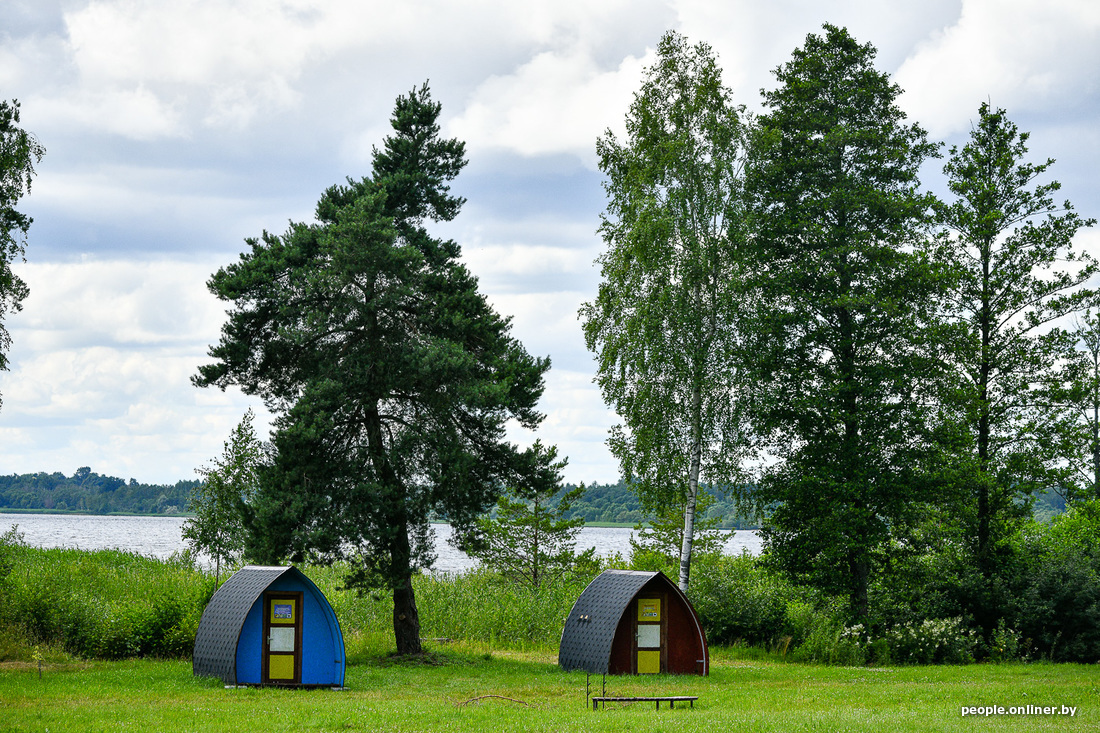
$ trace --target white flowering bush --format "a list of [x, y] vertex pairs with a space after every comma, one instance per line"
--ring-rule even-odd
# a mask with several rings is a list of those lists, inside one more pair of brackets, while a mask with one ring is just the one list
[[886, 634], [893, 662], [905, 664], [963, 664], [973, 662], [975, 650], [978, 644], [978, 637], [965, 624], [962, 617], [940, 619], [930, 619], [903, 626], [896, 626]]
[[831, 616], [821, 615], [810, 631], [808, 637], [792, 654], [792, 658], [796, 661], [814, 662], [840, 666], [862, 666], [867, 660], [862, 625], [847, 627]]

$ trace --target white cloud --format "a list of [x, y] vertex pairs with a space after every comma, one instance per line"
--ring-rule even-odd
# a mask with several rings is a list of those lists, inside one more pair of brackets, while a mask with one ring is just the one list
[[[48, 88], [30, 87], [39, 98], [56, 100], [48, 112], [55, 127], [73, 124], [141, 140], [190, 134], [198, 127], [238, 130], [302, 109], [308, 114], [355, 115], [365, 102], [374, 110], [373, 92], [389, 88], [398, 79], [398, 91], [425, 77], [454, 77], [459, 85], [473, 85], [491, 73], [508, 73], [519, 64], [529, 67], [526, 80], [544, 83], [559, 73], [543, 67], [576, 62], [560, 50], [572, 46], [589, 49], [578, 57], [580, 68], [567, 69], [562, 84], [584, 79], [592, 89], [589, 97], [571, 95], [574, 106], [594, 101], [607, 86], [588, 65], [598, 58], [600, 69], [620, 62], [639, 36], [656, 38], [670, 12], [660, 0], [592, 3], [583, 0], [527, 2], [522, 5], [494, 0], [458, 4], [419, 0], [394, 4], [353, 0], [289, 0], [275, 4], [261, 0], [92, 0], [64, 13], [63, 37], [48, 34], [35, 40], [36, 49], [50, 49], [46, 67], [64, 71]], [[27, 82], [42, 74], [23, 64], [13, 80]], [[2, 42], [1, 57], [23, 41]], [[125, 109], [138, 113], [131, 120]]]
[[34, 116], [62, 123], [119, 135], [141, 141], [184, 136], [186, 132], [178, 111], [172, 104], [164, 101], [143, 85], [127, 89], [112, 88], [94, 91], [80, 90], [69, 96], [39, 97], [33, 98]]
[[491, 77], [482, 83], [472, 95], [463, 112], [449, 124], [448, 131], [467, 141], [473, 150], [503, 148], [529, 156], [563, 153], [576, 155], [595, 169], [595, 141], [608, 127], [617, 130], [640, 82], [643, 66], [653, 63], [653, 52], [648, 49], [644, 57], [628, 56], [612, 69], [602, 69], [588, 48], [575, 46], [567, 49], [540, 53], [510, 74]]
[[933, 137], [942, 137], [967, 130], [981, 102], [991, 100], [994, 106], [1006, 108], [1011, 115], [1055, 106], [1071, 109], [1081, 100], [1096, 95], [1096, 71], [1100, 66], [1100, 4], [1070, 0], [1035, 2], [1031, 0], [964, 0], [961, 14], [956, 23], [933, 34], [898, 70], [895, 79], [907, 92], [900, 101], [912, 117], [925, 123]]
[[[83, 262], [22, 265], [18, 270], [32, 290], [22, 313], [8, 319], [13, 338], [10, 372], [0, 374], [0, 440], [16, 449], [0, 453], [0, 472], [69, 471], [86, 464], [98, 472], [165, 483], [192, 476], [193, 469], [210, 461], [248, 406], [256, 406], [262, 435], [271, 419], [257, 402], [238, 393], [195, 388], [189, 384], [209, 345], [217, 341], [225, 307], [206, 291], [204, 282], [217, 265], [213, 262], [89, 260]], [[575, 481], [615, 481], [617, 473], [604, 445], [608, 426], [614, 422], [585, 369], [589, 361], [576, 313], [585, 294], [575, 291], [540, 293], [485, 292], [499, 313], [514, 317], [513, 332], [533, 355], [554, 357], [541, 407], [549, 416], [536, 435], [571, 457], [568, 479]], [[574, 252], [540, 248], [529, 261], [518, 248], [498, 248], [501, 273], [526, 274], [534, 262], [571, 272], [581, 267]], [[530, 444], [536, 436], [517, 429], [511, 439]]]
[[619, 422], [616, 415], [604, 405], [598, 387], [593, 383], [590, 372], [554, 368], [547, 374], [546, 389], [539, 407], [547, 416], [535, 435], [516, 426], [509, 433], [509, 439], [522, 446], [529, 446], [537, 436], [546, 445], [557, 445], [560, 456], [568, 458], [569, 463], [564, 473], [566, 481], [576, 483], [585, 482], [616, 483], [619, 479], [618, 465], [605, 444], [610, 428]]
[[[20, 448], [0, 453], [0, 472], [69, 471], [86, 464], [98, 472], [166, 483], [193, 476], [193, 470], [220, 453], [221, 444], [249, 405], [257, 406], [257, 401], [232, 391], [200, 390], [190, 385], [190, 377], [207, 358], [204, 352], [217, 339], [225, 310], [205, 289], [204, 282], [213, 269], [213, 264], [175, 261], [129, 262], [116, 260], [58, 264], [23, 265], [17, 270], [32, 290], [22, 313], [7, 319], [13, 338], [10, 372], [0, 374], [0, 441]], [[267, 415], [260, 407], [258, 427], [266, 428]]]

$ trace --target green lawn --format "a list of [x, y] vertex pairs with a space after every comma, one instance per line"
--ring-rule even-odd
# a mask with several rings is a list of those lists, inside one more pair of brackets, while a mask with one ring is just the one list
[[[266, 731], [491, 731], [496, 730], [615, 731], [841, 731], [1072, 730], [1100, 729], [1100, 669], [1075, 665], [975, 665], [956, 667], [836, 668], [740, 659], [725, 650], [715, 651], [711, 677], [608, 677], [608, 694], [637, 695], [676, 694], [699, 695], [695, 709], [654, 710], [651, 703], [594, 712], [585, 705], [585, 674], [559, 672], [552, 655], [445, 651], [435, 665], [390, 663], [381, 659], [349, 666], [346, 690], [224, 689], [219, 680], [192, 678], [190, 662], [145, 660], [77, 663], [47, 667], [40, 682], [35, 666], [12, 663], [0, 666], [0, 730], [77, 733], [84, 731]], [[1054, 715], [962, 717], [961, 706], [1030, 706], [1077, 707], [1076, 717]], [[492, 698], [466, 702], [483, 695], [499, 695], [523, 702]]]

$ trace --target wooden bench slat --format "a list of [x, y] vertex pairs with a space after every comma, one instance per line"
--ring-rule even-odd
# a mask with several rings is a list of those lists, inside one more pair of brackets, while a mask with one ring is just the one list
[[698, 696], [657, 696], [635, 697], [596, 696], [591, 698], [593, 705], [593, 710], [597, 709], [600, 702], [644, 702], [654, 702], [658, 710], [660, 706], [660, 702], [668, 700], [670, 709], [673, 709], [675, 701], [688, 701], [692, 709], [694, 701], [698, 699]]

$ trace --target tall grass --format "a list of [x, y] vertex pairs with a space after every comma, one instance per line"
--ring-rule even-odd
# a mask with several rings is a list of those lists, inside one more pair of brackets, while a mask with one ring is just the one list
[[[203, 609], [216, 589], [215, 580], [183, 557], [165, 561], [116, 550], [86, 551], [67, 549], [43, 549], [9, 544], [4, 547], [10, 572], [0, 579], [0, 658], [16, 658], [27, 655], [27, 644], [46, 645], [83, 658], [116, 659], [135, 657], [188, 657], [192, 652], [195, 634]], [[566, 614], [591, 577], [578, 577], [537, 591], [510, 584], [491, 572], [477, 571], [456, 575], [419, 575], [413, 578], [423, 638], [461, 640], [521, 651], [556, 649]], [[364, 593], [343, 589], [344, 566], [299, 568], [325, 593], [342, 626], [350, 657], [377, 656], [393, 650], [393, 606], [390, 594], [383, 591]]]
[[202, 609], [214, 590], [213, 581], [183, 561], [167, 562], [117, 550], [89, 552], [72, 549], [44, 549], [19, 546], [9, 551], [12, 571], [1, 581], [5, 600], [0, 611], [0, 624], [18, 627], [35, 642], [60, 646], [65, 652], [85, 658], [117, 659], [138, 656], [184, 656], [190, 654]]
[[[507, 582], [496, 574], [482, 569], [459, 574], [418, 575], [412, 579], [421, 625], [421, 636], [428, 639], [480, 642], [498, 648], [522, 651], [556, 649], [566, 617], [576, 599], [591, 580], [589, 575], [579, 575], [537, 590]], [[366, 653], [392, 647], [393, 607], [391, 595], [383, 591], [360, 593], [343, 589], [344, 568], [339, 564], [331, 567], [302, 569], [325, 594], [337, 615], [349, 646], [348, 654], [354, 659], [356, 652]]]

